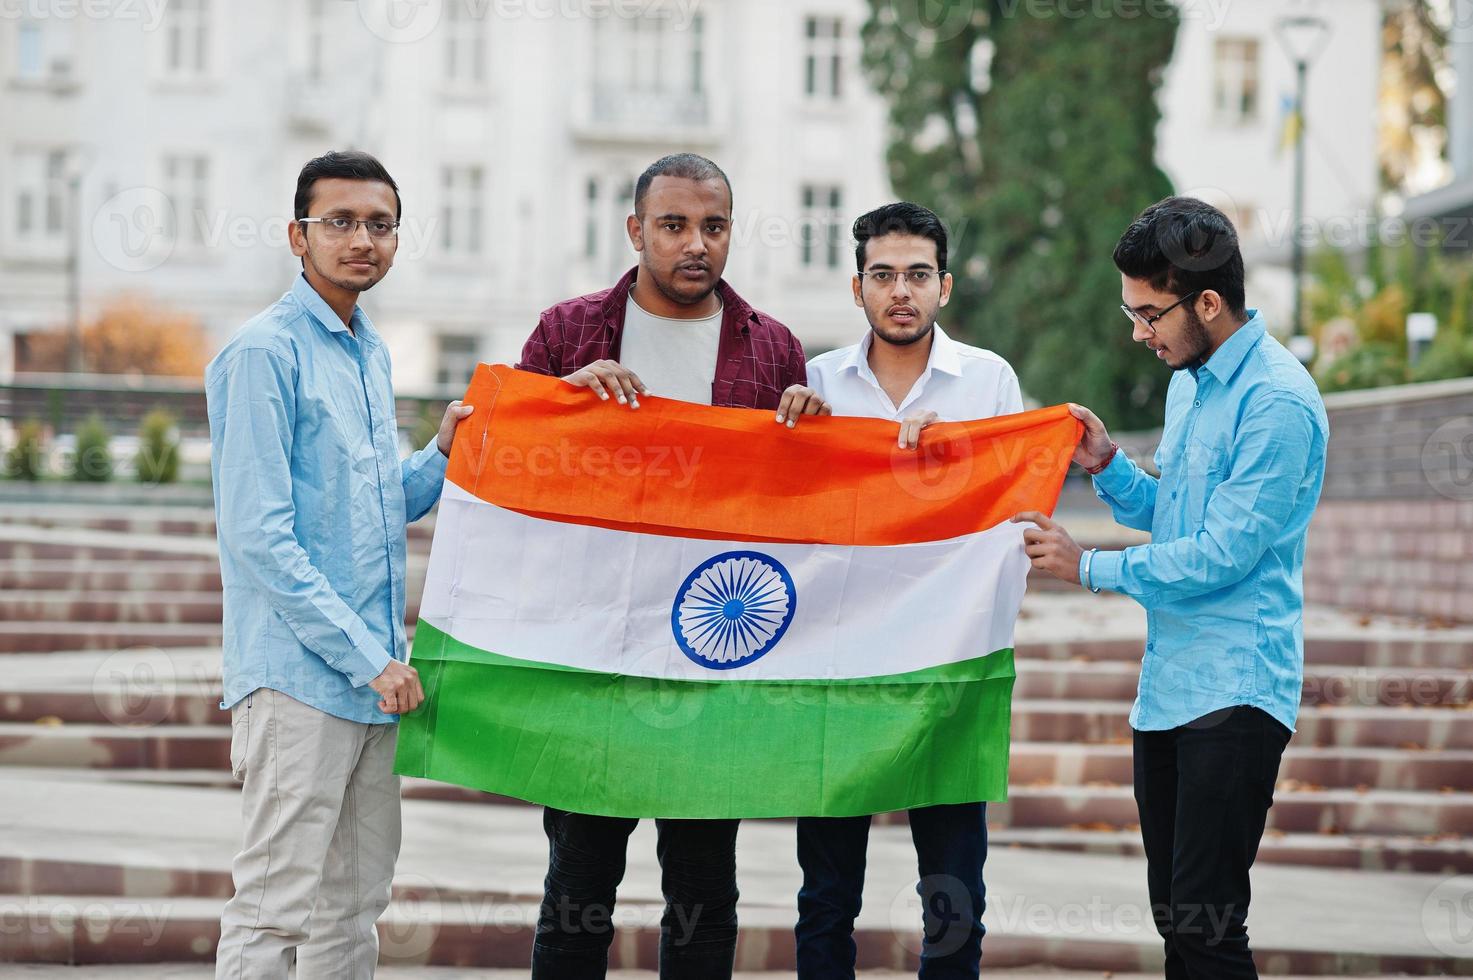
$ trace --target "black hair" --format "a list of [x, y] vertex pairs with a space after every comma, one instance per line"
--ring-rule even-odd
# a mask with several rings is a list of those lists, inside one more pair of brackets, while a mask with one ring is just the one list
[[946, 271], [948, 256], [947, 232], [939, 216], [928, 208], [909, 202], [897, 202], [882, 206], [859, 217], [853, 224], [852, 233], [857, 243], [855, 253], [858, 272], [864, 271], [867, 244], [870, 239], [893, 234], [904, 234], [928, 238], [936, 244], [938, 270]]
[[705, 157], [691, 153], [677, 153], [665, 156], [654, 162], [641, 174], [636, 183], [634, 205], [636, 215], [643, 218], [643, 201], [654, 179], [659, 176], [663, 176], [700, 181], [720, 179], [727, 187], [729, 203], [732, 199], [732, 191], [729, 179], [719, 166]]
[[1235, 317], [1246, 316], [1244, 264], [1236, 230], [1224, 212], [1203, 201], [1187, 197], [1169, 197], [1141, 211], [1121, 237], [1112, 256], [1116, 266], [1126, 277], [1148, 281], [1152, 288], [1180, 297], [1208, 289], [1217, 292]]
[[382, 164], [371, 154], [357, 150], [329, 151], [309, 161], [302, 169], [298, 178], [294, 202], [295, 218], [307, 218], [311, 202], [313, 186], [317, 180], [335, 178], [384, 182], [394, 191], [396, 202], [396, 221], [402, 217], [402, 205], [397, 184]]

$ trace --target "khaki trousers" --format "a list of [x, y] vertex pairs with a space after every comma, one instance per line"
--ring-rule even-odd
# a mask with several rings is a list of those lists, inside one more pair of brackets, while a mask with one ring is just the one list
[[232, 866], [235, 894], [223, 910], [216, 968], [216, 980], [285, 980], [295, 953], [298, 980], [355, 980], [373, 977], [379, 949], [374, 924], [387, 906], [401, 838], [399, 778], [392, 773], [398, 725], [357, 723], [334, 717], [273, 690], [261, 688], [233, 708], [231, 762], [235, 777], [243, 782], [243, 844]]

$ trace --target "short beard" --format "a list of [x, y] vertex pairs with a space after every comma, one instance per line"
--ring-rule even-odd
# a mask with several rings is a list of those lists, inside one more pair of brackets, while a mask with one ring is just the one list
[[1188, 352], [1181, 367], [1199, 367], [1205, 363], [1205, 356], [1211, 345], [1211, 339], [1204, 324], [1192, 306], [1185, 306], [1186, 320], [1183, 330], [1183, 342], [1189, 345]]
[[373, 279], [365, 285], [345, 281], [334, 277], [326, 273], [315, 260], [315, 256], [310, 246], [308, 246], [305, 258], [310, 264], [318, 276], [335, 286], [350, 292], [360, 293], [368, 291], [381, 280], [382, 276]]
[[892, 337], [880, 328], [872, 324], [872, 330], [885, 342], [898, 347], [910, 346], [923, 340], [931, 335], [936, 324], [933, 317], [926, 326], [909, 336]]
[[693, 298], [677, 293], [669, 282], [663, 280], [653, 270], [649, 270], [651, 280], [657, 289], [671, 302], [684, 306], [694, 306], [703, 302], [716, 291], [716, 283], [706, 290]]

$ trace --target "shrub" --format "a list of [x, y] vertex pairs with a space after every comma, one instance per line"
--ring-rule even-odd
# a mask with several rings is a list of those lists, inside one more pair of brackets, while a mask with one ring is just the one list
[[111, 479], [113, 472], [113, 463], [110, 450], [110, 434], [107, 427], [100, 417], [94, 414], [81, 423], [76, 431], [71, 478], [77, 482], [106, 482]]
[[137, 478], [140, 482], [160, 484], [176, 482], [178, 475], [180, 450], [175, 417], [165, 409], [154, 409], [145, 416], [141, 423], [139, 433], [139, 446], [135, 461]]

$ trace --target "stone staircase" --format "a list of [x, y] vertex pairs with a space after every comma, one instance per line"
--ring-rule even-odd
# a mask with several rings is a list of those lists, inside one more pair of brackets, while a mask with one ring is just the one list
[[[143, 808], [171, 799], [183, 807], [231, 808], [228, 714], [218, 708], [220, 597], [211, 512], [201, 508], [96, 507], [8, 504], [0, 518], [0, 665], [11, 679], [0, 691], [0, 796], [15, 813], [26, 803], [4, 787]], [[1341, 881], [1348, 890], [1364, 875], [1430, 893], [1444, 877], [1473, 874], [1473, 631], [1436, 630], [1317, 611], [1307, 625], [1305, 705], [1283, 768], [1259, 863], [1287, 880]], [[1019, 629], [1010, 800], [989, 808], [993, 853], [1040, 862], [1117, 862], [1144, 904], [1143, 870], [1133, 802], [1128, 717], [1142, 644], [1143, 619], [1127, 600], [1042, 589], [1030, 596]], [[231, 892], [226, 862], [171, 857], [164, 845], [154, 856], [29, 852], [0, 834], [0, 904], [37, 927], [0, 931], [0, 961], [137, 962], [210, 959], [220, 901]], [[514, 888], [496, 890], [405, 880], [383, 927], [386, 961], [515, 967], [525, 964], [539, 876], [529, 871]], [[1040, 934], [990, 925], [990, 965], [1121, 970], [1154, 969], [1160, 946], [1147, 925], [1129, 934]], [[1473, 950], [1442, 943], [1423, 935], [1368, 952], [1286, 944], [1258, 948], [1261, 970], [1278, 973], [1473, 972]], [[404, 797], [436, 820], [489, 820], [536, 831], [535, 812], [522, 803], [442, 784], [408, 779]], [[791, 909], [774, 902], [743, 907], [742, 966], [747, 969], [791, 969]], [[658, 920], [655, 891], [629, 904], [638, 923], [620, 932], [614, 960], [625, 967], [652, 967]], [[861, 924], [861, 965], [904, 969], [916, 954], [906, 930]], [[411, 534], [411, 595], [416, 601], [431, 535], [423, 524]], [[500, 932], [486, 924], [484, 911], [493, 905], [507, 920]], [[99, 809], [94, 834], [104, 838], [115, 815]], [[536, 833], [527, 844], [532, 866], [546, 854]], [[773, 822], [754, 822], [752, 834], [788, 833]], [[881, 824], [904, 823], [904, 815], [885, 815]]]

